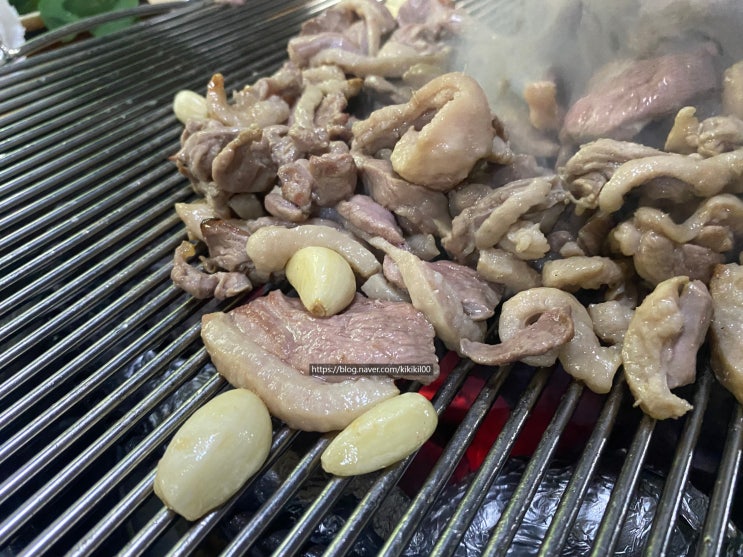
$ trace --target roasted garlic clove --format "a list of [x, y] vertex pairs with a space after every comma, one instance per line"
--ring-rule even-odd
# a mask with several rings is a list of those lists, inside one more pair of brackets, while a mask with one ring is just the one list
[[312, 314], [319, 317], [329, 317], [345, 309], [353, 301], [356, 291], [356, 279], [351, 267], [344, 257], [333, 250], [325, 247], [315, 246], [310, 246], [298, 250], [289, 260], [286, 267], [286, 276], [291, 285], [296, 289], [305, 308]]
[[326, 472], [341, 476], [360, 475], [386, 467], [408, 456], [420, 448], [436, 429], [438, 421], [438, 417], [430, 401], [418, 393], [406, 393], [381, 402], [357, 418], [338, 434], [322, 454], [321, 461], [323, 468]]
[[175, 115], [180, 122], [184, 124], [190, 119], [195, 118], [207, 118], [207, 103], [205, 97], [191, 90], [179, 90], [174, 97], [173, 108]]
[[155, 493], [167, 507], [189, 520], [195, 520], [224, 503], [237, 492], [240, 488], [264, 463], [270, 450], [272, 435], [271, 418], [265, 405], [257, 395], [247, 389], [234, 389], [219, 395], [197, 410], [181, 427], [171, 441], [158, 465], [154, 485]]

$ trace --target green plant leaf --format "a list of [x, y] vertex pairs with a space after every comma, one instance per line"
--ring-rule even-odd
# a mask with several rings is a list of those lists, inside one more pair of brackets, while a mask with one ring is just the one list
[[15, 7], [19, 14], [26, 14], [37, 10], [38, 0], [10, 0], [10, 4]]
[[[138, 0], [39, 0], [38, 7], [42, 19], [48, 29], [55, 29], [64, 25], [95, 15], [135, 7], [139, 4]], [[104, 35], [132, 24], [135, 20], [130, 17], [103, 24], [91, 30], [92, 34], [96, 36]]]

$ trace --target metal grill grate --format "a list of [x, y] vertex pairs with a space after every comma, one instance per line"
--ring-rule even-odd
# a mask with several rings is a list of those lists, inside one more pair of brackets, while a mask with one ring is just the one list
[[[193, 300], [169, 284], [169, 261], [184, 233], [172, 205], [192, 197], [190, 188], [167, 159], [177, 149], [180, 127], [171, 113], [171, 98], [178, 88], [201, 89], [215, 71], [224, 73], [231, 87], [250, 82], [274, 69], [284, 58], [284, 45], [303, 21], [334, 2], [257, 0], [242, 8], [199, 3], [146, 21], [107, 39], [87, 39], [0, 68], [0, 343], [0, 555], [120, 555], [265, 554], [265, 538], [299, 493], [311, 491], [311, 499], [284, 528], [272, 547], [280, 555], [305, 551], [315, 531], [354, 488], [356, 480], [324, 477], [319, 472], [319, 458], [329, 439], [277, 426], [270, 456], [264, 468], [230, 504], [191, 524], [163, 508], [151, 491], [155, 464], [176, 428], [198, 407], [227, 385], [214, 374], [199, 340], [199, 315], [228, 307]], [[564, 547], [597, 470], [611, 460], [619, 471], [590, 553], [597, 556], [613, 553], [644, 467], [654, 466], [665, 481], [644, 551], [649, 555], [666, 554], [689, 481], [709, 494], [709, 505], [698, 535], [698, 555], [723, 554], [732, 516], [741, 516], [740, 458], [743, 447], [743, 409], [718, 388], [704, 362], [696, 385], [689, 390], [695, 409], [679, 424], [657, 424], [630, 407], [622, 381], [600, 403], [591, 429], [574, 455], [575, 466], [538, 553], [555, 556]], [[517, 401], [478, 471], [466, 479], [465, 491], [433, 545], [433, 555], [451, 555], [456, 551], [492, 484], [496, 481], [559, 372], [538, 369], [527, 383], [507, 366], [490, 374], [438, 458], [431, 460], [426, 477], [390, 526], [381, 553], [399, 556], [419, 530], [500, 396], [515, 391]], [[486, 555], [506, 554], [549, 467], [558, 459], [569, 423], [588, 396], [580, 385], [566, 383], [511, 497], [486, 543]], [[413, 457], [370, 478], [327, 547], [327, 555], [347, 555], [376, 519], [386, 516]], [[468, 361], [456, 365], [433, 399], [438, 413], [444, 413], [477, 369]], [[246, 503], [270, 471], [285, 469], [279, 484], [241, 521]], [[473, 0], [462, 4], [475, 14], [490, 15], [491, 5]]]

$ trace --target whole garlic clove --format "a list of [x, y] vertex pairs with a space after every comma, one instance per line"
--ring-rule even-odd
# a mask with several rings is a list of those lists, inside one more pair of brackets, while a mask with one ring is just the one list
[[180, 428], [171, 441], [158, 465], [154, 485], [155, 493], [167, 507], [189, 520], [196, 520], [211, 510], [223, 504], [239, 490], [251, 476], [257, 472], [266, 460], [271, 446], [272, 428], [270, 415], [265, 405], [257, 395], [246, 389], [234, 389], [218, 395], [195, 412]]
[[286, 276], [291, 285], [296, 289], [303, 304], [310, 313], [319, 317], [326, 317], [334, 315], [344, 309], [353, 301], [356, 291], [356, 279], [351, 267], [344, 257], [329, 248], [317, 246], [310, 246], [300, 249], [291, 256], [286, 267]]
[[206, 118], [208, 114], [207, 102], [205, 97], [191, 90], [179, 90], [174, 97], [173, 106], [174, 114], [179, 121], [184, 124], [190, 119], [202, 118]]
[[381, 402], [357, 418], [336, 436], [320, 457], [324, 471], [340, 476], [348, 476], [368, 473], [388, 466], [408, 456], [420, 448], [436, 429], [438, 421], [436, 412], [429, 400], [417, 393], [406, 393]]

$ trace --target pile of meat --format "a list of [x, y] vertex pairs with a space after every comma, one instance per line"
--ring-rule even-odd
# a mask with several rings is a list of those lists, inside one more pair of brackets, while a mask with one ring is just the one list
[[[360, 293], [346, 311], [328, 318], [312, 317], [297, 300], [276, 290], [232, 311], [204, 316], [202, 338], [219, 371], [234, 385], [254, 389], [277, 417], [298, 428], [326, 431], [341, 428], [371, 405], [398, 392], [391, 377], [312, 377], [309, 364], [433, 363], [433, 375], [416, 379], [430, 383], [438, 372], [435, 342], [485, 365], [520, 361], [536, 366], [560, 365], [598, 394], [608, 392], [620, 367], [641, 409], [659, 419], [682, 416], [692, 406], [670, 390], [694, 381], [697, 351], [709, 338], [717, 378], [743, 403], [743, 273], [740, 260], [743, 218], [743, 64], [729, 64], [720, 48], [703, 38], [674, 51], [649, 50], [641, 59], [617, 60], [600, 69], [569, 106], [557, 75], [529, 83], [519, 99], [527, 120], [500, 119], [479, 82], [451, 66], [469, 19], [446, 0], [408, 0], [394, 14], [376, 0], [346, 0], [307, 22], [288, 46], [288, 61], [273, 74], [227, 96], [222, 76], [216, 74], [206, 88], [207, 118], [188, 120], [174, 162], [203, 199], [175, 207], [191, 238], [176, 249], [172, 277], [176, 285], [199, 298], [236, 296], [262, 284], [281, 284], [286, 253], [333, 232], [368, 265], [355, 268]], [[260, 264], [248, 256], [245, 243], [260, 229], [266, 229]], [[485, 344], [486, 322], [497, 319], [499, 344]], [[188, 262], [203, 247], [200, 265]]]

